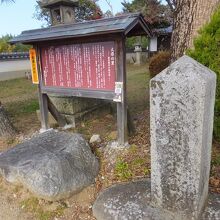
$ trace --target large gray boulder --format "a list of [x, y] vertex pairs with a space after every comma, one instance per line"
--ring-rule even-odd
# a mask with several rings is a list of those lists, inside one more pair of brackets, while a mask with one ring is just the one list
[[99, 169], [99, 165], [97, 159], [92, 153], [88, 144], [80, 134], [73, 134], [61, 132], [48, 131], [9, 150], [0, 154], [0, 172], [9, 182], [16, 183], [21, 183], [37, 196], [49, 200], [59, 200], [68, 197], [73, 194], [75, 194], [94, 182], [94, 180], [98, 173]]

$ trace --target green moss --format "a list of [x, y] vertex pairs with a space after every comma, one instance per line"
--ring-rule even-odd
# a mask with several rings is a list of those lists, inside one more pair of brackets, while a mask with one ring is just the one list
[[145, 177], [146, 176], [150, 174], [150, 169], [146, 168], [144, 168], [143, 170], [144, 172]]

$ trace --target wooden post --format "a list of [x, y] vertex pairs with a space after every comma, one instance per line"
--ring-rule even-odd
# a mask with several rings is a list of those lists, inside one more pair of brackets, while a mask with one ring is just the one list
[[123, 82], [122, 97], [122, 102], [118, 103], [117, 104], [117, 119], [118, 137], [118, 144], [123, 146], [127, 144], [128, 142], [128, 137], [127, 132], [128, 134], [127, 123], [127, 106], [126, 87], [126, 62], [125, 43], [125, 37], [121, 38], [123, 39], [117, 40], [117, 54], [118, 58], [117, 63], [117, 82]]
[[135, 133], [135, 127], [132, 116], [131, 115], [129, 108], [127, 106], [127, 116], [128, 130], [129, 135], [134, 135]]
[[38, 47], [35, 47], [37, 56], [37, 65], [38, 71], [39, 83], [38, 87], [39, 103], [40, 107], [41, 121], [41, 128], [42, 130], [46, 130], [49, 129], [48, 116], [48, 101], [47, 94], [43, 94], [42, 91], [42, 82], [43, 84], [42, 75], [41, 67], [40, 62], [41, 64], [40, 57], [40, 51]]

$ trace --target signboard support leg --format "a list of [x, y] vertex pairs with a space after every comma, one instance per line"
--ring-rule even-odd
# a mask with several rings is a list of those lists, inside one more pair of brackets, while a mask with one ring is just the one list
[[48, 98], [46, 94], [42, 94], [41, 91], [40, 87], [39, 89], [39, 102], [40, 106], [41, 122], [41, 129], [43, 130], [47, 130], [49, 129], [48, 116]]
[[117, 103], [117, 118], [118, 134], [118, 142], [119, 146], [121, 146], [126, 145], [128, 141], [127, 138], [127, 107], [126, 108], [125, 103]]
[[37, 52], [36, 53], [36, 58], [38, 74], [38, 78], [39, 80], [38, 85], [39, 103], [40, 108], [41, 124], [41, 130], [44, 131], [48, 130], [49, 129], [48, 116], [48, 101], [47, 94], [42, 93], [42, 77], [40, 63], [40, 53], [39, 48], [35, 46], [34, 48]]
[[127, 113], [128, 127], [128, 131], [129, 135], [134, 135], [135, 133], [135, 128], [132, 116], [131, 117], [131, 113], [128, 107], [127, 109]]
[[54, 118], [58, 123], [60, 127], [64, 127], [67, 123], [65, 119], [59, 112], [51, 101], [47, 95], [48, 109], [50, 113], [51, 113]]
[[118, 58], [117, 69], [118, 67], [117, 81], [123, 83], [122, 96], [122, 102], [118, 103], [117, 104], [117, 118], [118, 136], [118, 142], [119, 146], [123, 146], [127, 144], [128, 144], [128, 137], [127, 132], [128, 134], [127, 123], [127, 106], [126, 87], [126, 62], [125, 43], [125, 39], [124, 39], [117, 41], [117, 50]]

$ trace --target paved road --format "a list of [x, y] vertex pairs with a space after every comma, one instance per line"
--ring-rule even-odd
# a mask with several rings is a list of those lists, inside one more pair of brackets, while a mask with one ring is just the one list
[[0, 81], [2, 81], [12, 79], [25, 77], [25, 75], [29, 72], [30, 74], [31, 70], [30, 61], [28, 60], [9, 60], [5, 61], [0, 61]]

